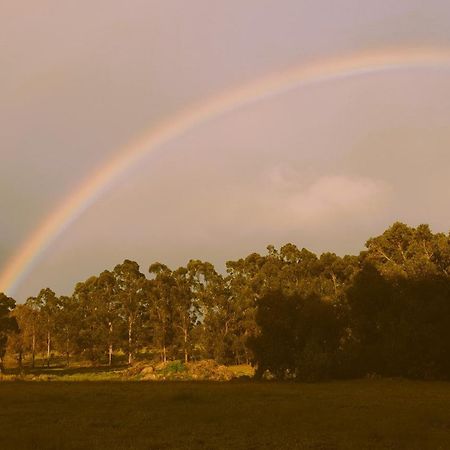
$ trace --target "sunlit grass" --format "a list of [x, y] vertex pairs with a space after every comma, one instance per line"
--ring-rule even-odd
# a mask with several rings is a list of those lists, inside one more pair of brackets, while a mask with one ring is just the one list
[[[65, 366], [63, 361], [60, 362], [47, 368], [44, 362], [39, 360], [35, 368], [31, 368], [29, 364], [21, 371], [16, 367], [9, 367], [7, 375], [0, 375], [0, 381], [14, 381], [16, 380], [31, 381], [139, 381], [143, 380], [148, 381], [148, 378], [143, 378], [138, 369], [148, 368], [153, 368], [159, 379], [170, 379], [175, 374], [182, 374], [180, 381], [201, 380], [207, 378], [202, 378], [205, 374], [199, 373], [195, 378], [187, 369], [181, 361], [171, 361], [164, 365], [148, 361], [142, 361], [131, 367], [125, 364], [109, 366], [107, 365], [96, 365], [98, 366], [87, 365], [86, 361], [78, 361], [74, 362], [69, 366]], [[254, 369], [249, 365], [235, 365], [226, 367], [230, 372], [232, 377], [237, 379], [242, 377], [249, 378], [253, 377], [254, 373]], [[218, 370], [208, 361], [202, 361], [208, 366], [214, 370]], [[212, 378], [216, 381], [220, 380], [220, 377]], [[224, 366], [216, 366], [220, 368]]]
[[253, 367], [249, 365], [235, 365], [231, 366], [228, 366], [228, 370], [229, 369], [233, 372], [236, 377], [253, 377], [255, 372]]

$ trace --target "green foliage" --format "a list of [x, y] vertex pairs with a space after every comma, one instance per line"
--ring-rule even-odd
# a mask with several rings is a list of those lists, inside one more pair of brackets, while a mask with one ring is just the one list
[[[129, 260], [77, 284], [72, 296], [59, 298], [48, 287], [11, 313], [15, 302], [5, 296], [0, 298], [0, 359], [4, 354], [9, 339], [8, 352], [22, 365], [35, 367], [36, 356], [44, 354], [49, 367], [57, 356], [64, 357], [67, 366], [75, 359], [90, 359], [93, 364], [114, 364], [127, 361], [129, 365], [143, 354], [170, 366], [170, 361], [183, 361], [183, 367], [194, 361], [213, 360], [220, 364], [255, 364], [259, 376], [268, 371], [275, 377], [310, 381], [324, 378], [360, 376], [368, 373], [425, 378], [450, 378], [450, 234], [432, 233], [427, 224], [413, 228], [401, 223], [395, 223], [380, 235], [367, 240], [367, 249], [358, 256], [340, 256], [329, 252], [318, 255], [289, 243], [278, 249], [269, 244], [266, 254], [252, 253], [242, 259], [226, 262], [226, 274], [218, 274], [211, 263], [194, 259], [182, 267], [172, 269], [161, 263], [150, 264], [148, 277], [141, 273], [138, 263]], [[13, 333], [18, 322], [19, 333]]]
[[16, 319], [11, 313], [15, 307], [15, 301], [11, 298], [0, 292], [0, 374], [3, 370], [3, 358], [5, 355], [7, 346], [8, 338], [12, 333], [16, 333], [18, 331], [18, 327]]
[[316, 295], [303, 296], [299, 294], [288, 295], [279, 290], [267, 294], [259, 300], [256, 321], [261, 330], [260, 334], [250, 341], [258, 364], [258, 375], [262, 376], [267, 369], [279, 378], [293, 378], [305, 380], [315, 380], [331, 376], [339, 344], [342, 338], [343, 327], [335, 310], [337, 306], [323, 301]]
[[182, 361], [178, 360], [174, 361], [172, 361], [163, 366], [160, 371], [163, 375], [168, 376], [169, 374], [169, 376], [176, 373], [181, 373], [186, 371], [186, 367], [184, 365]]
[[375, 372], [383, 375], [394, 376], [404, 376], [424, 378], [450, 378], [450, 281], [448, 277], [439, 274], [409, 278], [403, 276], [386, 278], [374, 267], [368, 263], [356, 277], [354, 282], [348, 293], [348, 301], [352, 311], [351, 318], [352, 322], [353, 338], [357, 344], [356, 358], [358, 362], [357, 370], [361, 373]]

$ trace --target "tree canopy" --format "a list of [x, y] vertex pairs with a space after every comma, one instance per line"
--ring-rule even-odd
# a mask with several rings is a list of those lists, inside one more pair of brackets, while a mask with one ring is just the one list
[[339, 256], [330, 252], [319, 255], [290, 243], [278, 249], [269, 244], [266, 254], [252, 253], [238, 260], [226, 262], [226, 273], [218, 273], [211, 263], [193, 259], [183, 267], [172, 269], [159, 262], [151, 263], [146, 276], [136, 262], [128, 260], [76, 284], [72, 295], [59, 297], [47, 287], [15, 309], [15, 301], [4, 294], [0, 294], [0, 358], [4, 357], [9, 337], [8, 351], [21, 363], [26, 358], [34, 367], [36, 355], [45, 356], [45, 363], [50, 366], [53, 355], [64, 355], [67, 365], [74, 358], [88, 359], [96, 363], [114, 364], [123, 353], [127, 364], [144, 357], [163, 361], [212, 359], [225, 364], [253, 363], [259, 376], [310, 380], [333, 377], [361, 376], [370, 373], [392, 376], [450, 378], [450, 234], [433, 233], [427, 225], [411, 227], [401, 223], [395, 223], [380, 235], [369, 239], [360, 255]]

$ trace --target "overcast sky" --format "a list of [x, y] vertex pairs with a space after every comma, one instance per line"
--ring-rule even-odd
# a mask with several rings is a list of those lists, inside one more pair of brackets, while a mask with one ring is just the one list
[[[436, 67], [377, 73], [316, 84], [266, 99], [214, 120], [161, 147], [121, 178], [50, 246], [14, 294], [19, 301], [49, 285], [59, 294], [69, 294], [75, 283], [129, 258], [139, 262], [144, 273], [156, 259], [176, 268], [191, 258], [207, 259], [223, 269], [223, 262], [255, 251], [264, 252], [266, 245], [290, 242], [317, 252], [330, 250], [341, 254], [359, 252], [368, 236], [378, 234], [396, 219], [412, 225], [428, 222], [436, 232], [450, 229], [450, 70]], [[226, 0], [65, 0], [3, 0], [0, 9], [0, 266], [5, 266], [20, 244], [83, 179], [146, 129], [190, 104], [215, 93], [304, 62], [364, 50], [394, 46], [409, 48], [425, 45], [450, 48], [450, 2], [446, 0], [340, 0]]]

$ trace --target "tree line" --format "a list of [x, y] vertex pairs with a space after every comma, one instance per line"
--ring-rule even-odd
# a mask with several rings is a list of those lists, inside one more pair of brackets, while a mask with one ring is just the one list
[[22, 368], [25, 359], [34, 368], [38, 354], [50, 366], [53, 355], [64, 356], [67, 366], [74, 359], [90, 359], [93, 363], [114, 365], [120, 357], [130, 364], [142, 357], [163, 361], [213, 359], [222, 364], [252, 363], [257, 367], [256, 376], [309, 380], [374, 374], [423, 378], [450, 378], [450, 234], [432, 233], [428, 225], [410, 227], [401, 223], [395, 223], [382, 234], [367, 241], [365, 250], [356, 256], [338, 256], [333, 253], [324, 253], [319, 256], [306, 249], [287, 244], [278, 249], [268, 245], [266, 254], [253, 253], [236, 261], [227, 261], [225, 274], [218, 273], [210, 262], [190, 260], [186, 266], [173, 270], [161, 263], [150, 264], [147, 275], [141, 272], [138, 263], [129, 260], [77, 284], [71, 296], [58, 296], [49, 288], [42, 289], [37, 296], [28, 298], [25, 303], [16, 305], [13, 299], [0, 293], [0, 362], [8, 351]]

